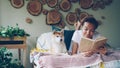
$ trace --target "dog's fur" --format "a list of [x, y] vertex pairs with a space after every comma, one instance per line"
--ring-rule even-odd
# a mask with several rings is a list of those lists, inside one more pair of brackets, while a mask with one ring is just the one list
[[67, 51], [66, 46], [64, 42], [64, 38], [63, 31], [58, 32], [56, 31], [52, 32], [50, 32], [42, 34], [38, 39], [37, 43], [37, 47], [41, 49], [45, 49], [48, 50], [49, 53], [66, 53]]

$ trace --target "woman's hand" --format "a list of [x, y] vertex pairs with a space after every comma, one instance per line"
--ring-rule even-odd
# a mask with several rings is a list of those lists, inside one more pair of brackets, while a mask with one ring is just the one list
[[100, 46], [99, 48], [93, 51], [87, 51], [82, 53], [83, 56], [88, 57], [92, 56], [94, 53], [98, 53], [102, 55], [105, 55], [107, 52], [107, 48], [104, 46]]
[[80, 23], [82, 22], [77, 21], [79, 22], [77, 22], [74, 24], [75, 30], [79, 30], [82, 24]]
[[92, 56], [95, 52], [96, 51], [89, 51], [81, 53], [83, 56], [88, 57]]

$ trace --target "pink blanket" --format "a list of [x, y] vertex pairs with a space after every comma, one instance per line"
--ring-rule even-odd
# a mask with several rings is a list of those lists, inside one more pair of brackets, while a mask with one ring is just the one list
[[36, 67], [34, 68], [74, 68], [78, 67], [76, 68], [90, 67], [88, 66], [95, 68], [100, 68], [100, 62], [102, 62], [103, 60], [104, 64], [104, 68], [110, 68], [112, 65], [112, 68], [120, 68], [120, 64], [119, 66], [120, 60], [120, 50], [109, 50], [106, 55], [101, 55], [101, 56], [97, 54], [95, 54], [90, 57], [85, 57], [81, 54], [73, 55], [72, 56], [64, 54], [54, 55], [48, 54], [50, 53], [45, 53], [35, 52], [32, 54], [30, 54], [30, 59], [32, 64], [33, 61], [36, 65]]
[[79, 54], [77, 55], [70, 56], [68, 55], [51, 55], [43, 56], [39, 58], [39, 65], [40, 63], [41, 67], [50, 68], [60, 68], [75, 67], [85, 67], [98, 64], [102, 61], [100, 57], [100, 55], [96, 54], [90, 57], [84, 57], [83, 55]]

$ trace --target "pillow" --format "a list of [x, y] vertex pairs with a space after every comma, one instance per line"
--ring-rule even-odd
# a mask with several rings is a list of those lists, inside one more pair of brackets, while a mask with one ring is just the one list
[[67, 50], [69, 50], [71, 42], [71, 39], [75, 30], [64, 30], [64, 41], [66, 45]]

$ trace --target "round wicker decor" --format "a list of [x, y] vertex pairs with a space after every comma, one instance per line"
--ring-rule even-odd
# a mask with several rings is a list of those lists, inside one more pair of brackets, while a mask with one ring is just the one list
[[61, 19], [61, 13], [56, 10], [52, 10], [47, 13], [46, 22], [48, 25], [51, 25], [59, 23]]
[[27, 6], [27, 9], [30, 14], [35, 16], [39, 15], [42, 11], [42, 5], [39, 1], [33, 0], [34, 1], [30, 1]]
[[10, 0], [11, 5], [16, 8], [21, 8], [24, 4], [24, 0]]

